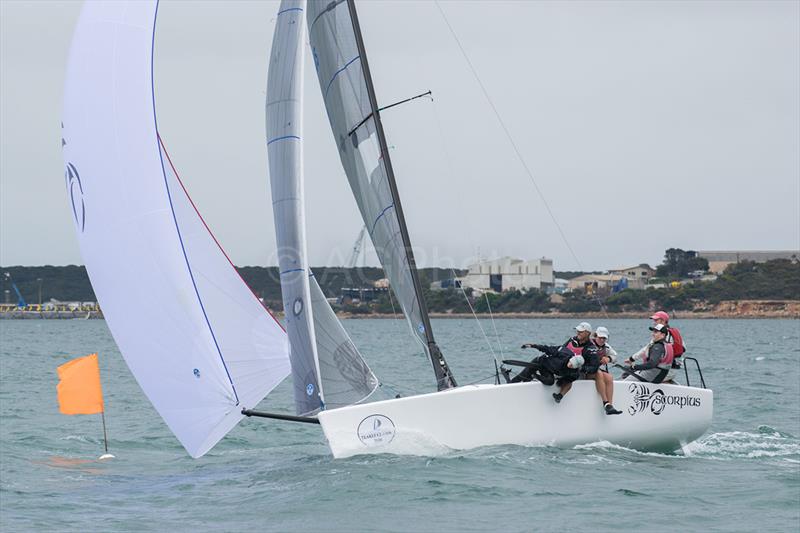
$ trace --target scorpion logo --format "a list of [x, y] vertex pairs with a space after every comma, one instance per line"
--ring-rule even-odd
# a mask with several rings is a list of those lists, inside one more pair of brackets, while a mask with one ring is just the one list
[[633, 415], [642, 412], [649, 407], [651, 412], [656, 415], [660, 415], [666, 405], [664, 392], [660, 389], [657, 389], [651, 393], [649, 387], [640, 383], [632, 383], [629, 387], [629, 391], [633, 396], [633, 405], [628, 407], [628, 414]]

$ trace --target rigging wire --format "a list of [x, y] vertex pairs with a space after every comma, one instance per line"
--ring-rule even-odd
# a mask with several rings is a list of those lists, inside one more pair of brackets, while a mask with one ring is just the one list
[[[434, 116], [441, 146], [447, 166], [447, 171], [450, 177], [454, 176], [453, 165], [446, 144], [440, 117], [438, 111], [436, 101], [431, 95], [430, 100], [433, 105]], [[495, 364], [499, 364], [499, 361], [491, 343], [463, 287], [459, 286], [473, 316], [488, 346]], [[454, 282], [457, 276], [453, 268], [450, 269]]]
[[487, 380], [492, 379], [492, 380], [496, 379], [497, 375], [496, 373], [492, 373], [492, 374], [472, 382], [463, 384], [462, 386], [474, 385]]
[[[454, 174], [452, 161], [447, 149], [442, 126], [437, 107], [436, 100], [430, 95], [430, 100], [433, 105], [434, 115], [439, 136], [439, 141], [441, 145], [447, 167], [447, 172], [451, 178]], [[491, 343], [463, 287], [459, 285], [471, 312], [488, 346], [495, 364], [500, 363]], [[450, 269], [454, 282], [457, 276], [452, 267]]]
[[486, 301], [490, 316], [492, 325], [497, 339], [500, 354], [500, 358], [503, 359], [503, 353], [502, 344], [494, 319], [492, 310], [488, 296], [488, 293], [484, 292], [485, 299]]
[[[490, 350], [495, 363], [499, 363], [499, 361], [491, 343], [470, 301], [462, 285], [459, 286], [471, 311]], [[451, 268], [452, 275], [455, 281], [456, 275], [455, 270]]]
[[[492, 110], [506, 137], [513, 149], [519, 161], [534, 187], [538, 195], [564, 243], [581, 271], [585, 271], [584, 267], [569, 242], [563, 230], [531, 171], [526, 163], [511, 134], [488, 92], [472, 62], [469, 58], [456, 33], [449, 21], [438, 0], [433, 0], [436, 6], [457, 45], [473, 76], [477, 82], [485, 98]], [[607, 319], [608, 318], [607, 309], [601, 300], [594, 295]]]

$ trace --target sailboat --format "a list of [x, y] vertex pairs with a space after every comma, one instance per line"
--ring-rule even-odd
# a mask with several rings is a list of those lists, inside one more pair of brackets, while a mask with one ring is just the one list
[[[366, 453], [428, 453], [433, 449], [464, 449], [492, 445], [544, 445], [565, 446], [602, 441], [643, 450], [673, 451], [700, 437], [709, 427], [714, 409], [711, 389], [676, 385], [615, 382], [615, 404], [627, 407], [624, 416], [608, 417], [601, 413], [593, 381], [578, 382], [560, 405], [553, 402], [550, 388], [538, 382], [459, 386], [434, 336], [421, 287], [353, 0], [282, 0], [278, 11], [269, 65], [266, 109], [267, 145], [285, 320], [285, 331], [248, 289], [192, 204], [158, 134], [152, 62], [158, 2], [154, 1], [86, 2], [71, 49], [66, 83], [62, 143], [66, 167], [65, 178], [83, 258], [109, 327], [127, 363], [148, 398], [190, 455], [199, 458], [245, 416], [261, 415], [320, 424], [334, 458]], [[329, 306], [307, 263], [303, 198], [302, 88], [306, 29], [320, 88], [339, 156], [366, 227], [408, 325], [432, 367], [436, 390], [426, 394], [373, 401], [379, 382]], [[254, 411], [260, 401], [290, 373], [297, 416]], [[152, 314], [130, 316], [126, 310], [147, 298], [136, 288], [144, 283], [160, 295], [161, 306]]]

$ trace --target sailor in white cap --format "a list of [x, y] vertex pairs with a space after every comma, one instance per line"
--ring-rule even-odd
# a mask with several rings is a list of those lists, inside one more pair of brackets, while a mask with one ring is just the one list
[[559, 392], [553, 394], [554, 399], [558, 404], [572, 387], [572, 382], [579, 378], [579, 371], [585, 360], [583, 354], [585, 348], [591, 346], [590, 338], [592, 330], [591, 325], [586, 322], [582, 322], [575, 327], [576, 335], [567, 340], [564, 344], [552, 346], [529, 343], [522, 345], [523, 349], [532, 348], [542, 351], [545, 355], [535, 359], [533, 362], [538, 363], [537, 368], [527, 368], [514, 378], [511, 382], [528, 381], [535, 377], [545, 384], [553, 384], [554, 380], [560, 388]]
[[602, 326], [597, 328], [592, 337], [592, 345], [584, 350], [585, 362], [582, 371], [582, 379], [594, 380], [598, 392], [603, 403], [604, 412], [608, 415], [615, 415], [623, 413], [613, 407], [613, 376], [601, 367], [616, 360], [617, 353], [608, 343], [609, 333], [608, 329]]

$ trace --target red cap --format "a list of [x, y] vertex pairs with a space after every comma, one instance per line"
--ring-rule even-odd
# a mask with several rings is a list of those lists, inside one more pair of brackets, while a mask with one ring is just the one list
[[661, 319], [668, 323], [669, 319], [669, 315], [666, 312], [662, 311], [658, 311], [653, 315], [650, 318], [654, 320], [657, 319]]

